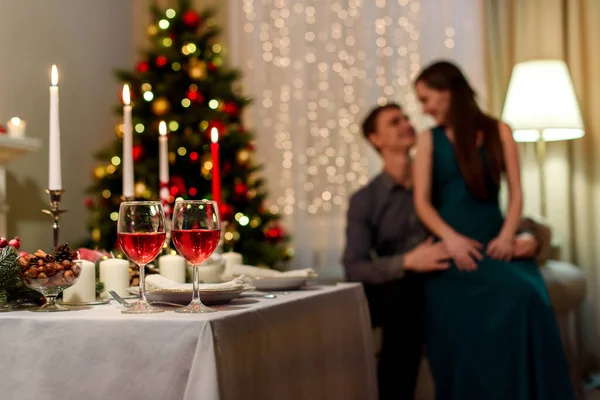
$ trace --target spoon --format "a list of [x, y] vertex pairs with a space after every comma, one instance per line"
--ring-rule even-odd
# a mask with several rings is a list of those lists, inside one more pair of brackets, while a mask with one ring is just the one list
[[[120, 304], [127, 308], [132, 307], [132, 304], [128, 302], [124, 299], [118, 294], [114, 291], [109, 291], [109, 294]], [[166, 305], [170, 306], [179, 307], [184, 307], [180, 304], [173, 303], [161, 301], [151, 301], [150, 304]]]

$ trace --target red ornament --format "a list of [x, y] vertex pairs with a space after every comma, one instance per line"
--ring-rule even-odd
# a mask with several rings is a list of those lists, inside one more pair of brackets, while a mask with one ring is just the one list
[[198, 95], [198, 93], [190, 90], [190, 91], [187, 92], [187, 98], [192, 101], [195, 101], [197, 99]]
[[190, 155], [190, 160], [193, 161], [199, 160], [198, 159], [199, 156], [197, 152], [191, 152]]
[[231, 162], [227, 161], [223, 163], [223, 170], [225, 173], [229, 173], [231, 171], [232, 167], [232, 166]]
[[276, 241], [283, 239], [285, 235], [285, 231], [283, 229], [280, 225], [276, 224], [270, 228], [265, 232], [266, 237], [271, 240]]
[[239, 111], [240, 111], [239, 107], [236, 103], [232, 102], [226, 102], [224, 106], [224, 112], [231, 116], [235, 116], [239, 115]]
[[158, 67], [164, 67], [167, 63], [168, 62], [167, 57], [161, 55], [157, 57], [155, 62]]
[[145, 73], [145, 72], [149, 71], [149, 65], [147, 61], [142, 61], [138, 63], [136, 67], [137, 71], [141, 73]]
[[217, 67], [215, 63], [211, 61], [207, 64], [208, 70], [212, 72], [216, 71]]
[[234, 186], [234, 193], [239, 196], [242, 196], [247, 194], [248, 189], [246, 185], [242, 183], [236, 183]]
[[191, 187], [188, 192], [190, 196], [196, 196], [197, 192], [197, 189], [193, 187]]
[[250, 141], [247, 145], [247, 150], [252, 152], [253, 151], [255, 150], [255, 147], [253, 143], [251, 142]]
[[141, 145], [134, 145], [133, 148], [133, 158], [134, 162], [136, 162], [140, 161], [143, 157], [144, 153], [143, 148]]
[[195, 12], [191, 10], [189, 10], [184, 12], [182, 19], [185, 25], [190, 28], [196, 28], [199, 24], [200, 23], [200, 19], [199, 15]]
[[181, 195], [182, 196], [186, 194], [187, 193], [187, 189], [185, 184], [185, 180], [180, 176], [176, 175], [170, 177], [171, 185], [170, 191], [173, 196]]
[[7, 130], [6, 129], [3, 125], [0, 125], [0, 134], [6, 134]]
[[93, 200], [89, 197], [88, 197], [84, 199], [84, 206], [89, 209], [93, 206]]

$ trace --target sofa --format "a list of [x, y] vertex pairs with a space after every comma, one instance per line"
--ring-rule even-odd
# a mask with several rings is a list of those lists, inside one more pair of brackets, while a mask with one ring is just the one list
[[[533, 231], [538, 239], [539, 245], [536, 261], [546, 282], [552, 304], [555, 312], [563, 343], [568, 363], [570, 378], [576, 393], [576, 400], [583, 400], [583, 376], [581, 371], [580, 346], [578, 339], [579, 335], [577, 325], [578, 312], [585, 297], [586, 285], [585, 277], [581, 269], [574, 265], [564, 261], [559, 261], [559, 247], [552, 242], [552, 234], [548, 224], [538, 218], [534, 219], [530, 218], [524, 222], [526, 229]], [[425, 356], [421, 364], [415, 399], [420, 400], [435, 400], [434, 384]], [[375, 329], [375, 344], [377, 351], [381, 348], [381, 332]]]

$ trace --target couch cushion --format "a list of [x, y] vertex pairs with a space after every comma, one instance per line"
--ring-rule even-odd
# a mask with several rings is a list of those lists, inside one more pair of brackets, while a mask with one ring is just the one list
[[548, 260], [539, 268], [545, 280], [553, 307], [556, 313], [562, 313], [570, 311], [578, 307], [584, 299], [586, 291], [586, 286], [585, 275], [581, 269], [567, 262], [554, 260]]

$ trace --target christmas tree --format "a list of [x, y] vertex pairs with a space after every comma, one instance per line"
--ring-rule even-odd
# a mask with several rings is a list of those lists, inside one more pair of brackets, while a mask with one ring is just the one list
[[[118, 80], [130, 85], [133, 110], [133, 155], [135, 175], [135, 197], [139, 200], [159, 200], [158, 129], [160, 121], [165, 121], [170, 131], [168, 140], [170, 177], [168, 201], [172, 204], [177, 198], [192, 199], [211, 198], [212, 160], [210, 150], [210, 133], [213, 127], [219, 131], [220, 163], [222, 189], [221, 220], [227, 222], [224, 238], [224, 249], [242, 253], [246, 264], [278, 267], [291, 256], [287, 236], [278, 221], [281, 216], [270, 212], [265, 203], [266, 196], [265, 183], [259, 176], [260, 166], [253, 161], [253, 135], [244, 128], [240, 117], [241, 111], [250, 102], [234, 88], [240, 73], [223, 65], [223, 48], [216, 40], [219, 31], [213, 20], [214, 10], [206, 10], [199, 13], [190, 8], [189, 0], [178, 0], [176, 9], [163, 10], [153, 4], [150, 11], [154, 21], [147, 30], [150, 46], [144, 52], [134, 71], [117, 71]], [[96, 155], [100, 163], [94, 170], [95, 183], [88, 189], [92, 196], [85, 201], [90, 213], [88, 224], [91, 238], [87, 246], [105, 249], [116, 249], [116, 223], [119, 205], [122, 199], [122, 176], [121, 159], [123, 144], [123, 126], [118, 124], [114, 142]], [[122, 103], [115, 110], [122, 116]]]

